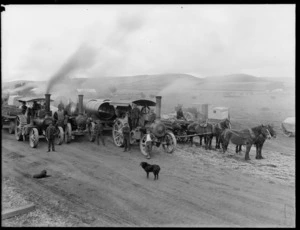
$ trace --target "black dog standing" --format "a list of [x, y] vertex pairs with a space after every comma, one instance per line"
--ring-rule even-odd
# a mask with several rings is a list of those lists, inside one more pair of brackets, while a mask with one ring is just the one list
[[149, 178], [149, 173], [152, 172], [153, 172], [154, 176], [154, 180], [157, 179], [158, 179], [159, 174], [160, 170], [160, 166], [158, 165], [153, 165], [149, 164], [146, 162], [141, 162], [140, 165], [146, 172], [147, 174], [147, 178]]

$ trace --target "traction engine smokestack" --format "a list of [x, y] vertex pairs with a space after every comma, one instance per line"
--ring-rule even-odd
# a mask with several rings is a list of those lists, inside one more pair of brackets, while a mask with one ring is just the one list
[[50, 112], [50, 98], [51, 94], [45, 94], [45, 109], [47, 114], [51, 113]]
[[158, 119], [158, 121], [161, 117], [161, 98], [163, 97], [159, 96], [156, 96], [156, 119]]
[[78, 113], [82, 115], [83, 113], [83, 95], [78, 95], [79, 102], [78, 107]]

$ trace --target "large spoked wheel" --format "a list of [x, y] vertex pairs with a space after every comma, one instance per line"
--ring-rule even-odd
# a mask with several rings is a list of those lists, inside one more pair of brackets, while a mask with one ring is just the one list
[[188, 141], [187, 132], [183, 130], [179, 130], [177, 134], [179, 136], [177, 137], [176, 135], [176, 138], [177, 142], [184, 143], [186, 143]]
[[8, 129], [9, 134], [13, 134], [15, 131], [15, 122], [11, 121], [10, 122], [9, 131]]
[[116, 120], [113, 126], [112, 133], [114, 142], [116, 146], [121, 147], [123, 146], [124, 142], [124, 138], [122, 132], [123, 124], [120, 120]]
[[286, 132], [288, 131], [284, 132], [284, 135], [287, 137], [292, 137], [293, 134], [290, 132]]
[[88, 134], [89, 132], [89, 138], [90, 142], [94, 142], [95, 140], [95, 123], [93, 122], [91, 122], [90, 126], [89, 124], [89, 129]]
[[165, 152], [170, 153], [174, 152], [176, 148], [177, 142], [175, 136], [172, 132], [168, 131], [167, 131], [165, 135], [164, 140], [162, 145], [165, 151]]
[[72, 128], [70, 123], [67, 123], [66, 129], [65, 132], [65, 141], [66, 143], [70, 143], [72, 138]]
[[29, 135], [29, 143], [32, 148], [36, 148], [38, 144], [39, 140], [39, 134], [37, 129], [36, 128], [32, 128]]
[[63, 143], [64, 139], [64, 133], [63, 128], [59, 126], [58, 128], [59, 132], [56, 137], [55, 139], [55, 143], [58, 145], [61, 145]]
[[16, 140], [21, 141], [23, 140], [22, 130], [25, 125], [27, 124], [27, 120], [25, 116], [24, 115], [20, 115], [18, 116], [17, 117], [15, 123], [15, 134]]
[[[146, 150], [146, 140], [147, 134], [144, 134], [141, 139], [140, 142], [140, 148], [141, 152], [144, 156], [148, 156], [148, 154]], [[154, 135], [152, 134], [150, 134], [152, 140], [154, 139]], [[150, 152], [152, 150], [151, 148]]]

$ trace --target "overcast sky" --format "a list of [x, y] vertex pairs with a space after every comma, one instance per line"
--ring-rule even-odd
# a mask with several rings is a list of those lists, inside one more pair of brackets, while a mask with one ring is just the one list
[[[69, 77], [89, 77], [120, 76], [169, 73], [185, 73], [200, 77], [241, 73], [249, 74], [257, 76], [280, 77], [295, 77], [295, 5], [264, 4], [266, 5], [85, 5], [13, 5], [5, 6], [6, 10], [2, 14], [2, 80], [7, 81], [20, 79], [33, 80], [49, 80], [53, 75], [62, 73], [60, 69], [71, 59], [76, 65], [69, 73]], [[77, 54], [76, 60], [71, 58]]]

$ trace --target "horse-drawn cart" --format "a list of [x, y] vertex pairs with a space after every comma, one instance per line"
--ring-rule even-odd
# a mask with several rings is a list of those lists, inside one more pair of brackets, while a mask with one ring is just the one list
[[[146, 151], [146, 131], [149, 129], [152, 141], [156, 147], [162, 146], [164, 150], [168, 153], [172, 153], [176, 148], [177, 142], [175, 136], [172, 131], [168, 130], [165, 125], [160, 119], [161, 101], [161, 97], [157, 96], [156, 99], [156, 103], [150, 100], [143, 99], [139, 100], [131, 101], [139, 107], [148, 108], [156, 106], [156, 114], [151, 113], [151, 110], [147, 110], [146, 114], [143, 114], [137, 127], [135, 127], [131, 130], [130, 137], [130, 143], [132, 144], [139, 143], [141, 152], [143, 155], [148, 156], [148, 154]], [[114, 123], [112, 132], [114, 143], [119, 147], [123, 146], [124, 138], [122, 133], [122, 129], [125, 123], [129, 123], [128, 117], [128, 113], [122, 118], [117, 118]], [[130, 108], [130, 103], [118, 102], [112, 102], [111, 104], [116, 106], [120, 103], [124, 103], [124, 107]]]
[[2, 120], [1, 127], [5, 129], [8, 129], [9, 134], [13, 134], [15, 130], [15, 123], [17, 115], [22, 114], [22, 110], [19, 108], [20, 104], [18, 100], [21, 96], [16, 95], [12, 95], [8, 97], [7, 103], [2, 103]]
[[181, 143], [185, 143], [188, 142], [189, 138], [188, 131], [188, 126], [195, 121], [190, 120], [187, 120], [172, 118], [168, 119], [163, 119], [162, 122], [163, 122], [167, 129], [173, 132], [176, 138], [177, 142]]

